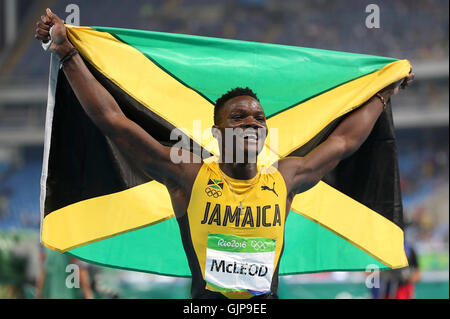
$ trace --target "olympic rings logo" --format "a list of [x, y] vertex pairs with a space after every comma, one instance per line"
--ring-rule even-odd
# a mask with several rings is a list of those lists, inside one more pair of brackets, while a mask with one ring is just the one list
[[265, 243], [261, 241], [254, 241], [254, 240], [251, 242], [251, 246], [256, 250], [263, 250], [267, 249], [267, 247], [266, 243]]
[[216, 198], [222, 195], [222, 192], [220, 190], [216, 190], [212, 188], [209, 187], [205, 188], [206, 195], [207, 194], [210, 198], [211, 196], [215, 198]]

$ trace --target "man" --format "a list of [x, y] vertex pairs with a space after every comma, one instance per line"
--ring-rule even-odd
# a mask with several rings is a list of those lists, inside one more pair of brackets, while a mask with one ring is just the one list
[[[369, 134], [391, 95], [398, 91], [398, 87], [390, 86], [380, 92], [357, 110], [347, 116], [324, 142], [306, 156], [282, 159], [270, 167], [260, 168], [256, 160], [264, 144], [267, 130], [266, 117], [255, 93], [248, 88], [237, 88], [230, 91], [217, 100], [215, 107], [213, 133], [219, 143], [220, 154], [217, 162], [199, 159], [187, 150], [174, 150], [161, 144], [135, 123], [127, 118], [109, 92], [98, 83], [68, 39], [63, 21], [48, 9], [37, 23], [35, 38], [48, 43], [52, 26], [52, 41], [49, 48], [59, 56], [66, 77], [86, 113], [108, 139], [122, 152], [135, 160], [147, 174], [167, 187], [179, 226], [184, 247], [192, 275], [192, 297], [197, 298], [277, 298], [278, 268], [284, 245], [284, 224], [294, 196], [311, 188], [343, 159], [356, 151]], [[171, 157], [174, 153], [186, 158], [181, 163], [172, 161]], [[405, 87], [413, 78], [412, 74], [400, 86]]]
[[373, 299], [415, 299], [415, 286], [421, 277], [421, 273], [416, 252], [412, 245], [405, 241], [405, 252], [408, 262], [408, 266], [400, 269], [385, 270], [380, 273], [380, 287], [374, 287], [371, 291]]
[[[43, 248], [41, 252], [41, 258], [42, 264], [40, 273], [36, 281], [36, 288], [35, 299], [92, 299], [94, 298], [88, 266], [88, 264], [67, 255], [62, 254], [47, 248]], [[67, 278], [73, 271], [68, 271], [67, 266], [71, 264], [75, 265], [79, 270], [79, 283], [73, 283], [74, 287], [67, 286]]]

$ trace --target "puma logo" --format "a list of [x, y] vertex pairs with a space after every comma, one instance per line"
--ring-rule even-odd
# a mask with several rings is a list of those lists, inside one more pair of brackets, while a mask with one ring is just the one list
[[278, 198], [278, 195], [275, 190], [274, 188], [275, 184], [275, 182], [273, 182], [273, 187], [271, 188], [267, 186], [261, 186], [261, 190], [267, 190], [272, 191]]

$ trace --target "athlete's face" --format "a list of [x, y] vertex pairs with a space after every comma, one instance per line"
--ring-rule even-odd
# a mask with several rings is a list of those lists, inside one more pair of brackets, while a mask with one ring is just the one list
[[[219, 110], [219, 122], [213, 127], [220, 131], [220, 135], [219, 144], [224, 155], [230, 156], [230, 150], [233, 156], [233, 162], [239, 161], [239, 154], [243, 154], [245, 161], [256, 160], [256, 156], [261, 151], [264, 144], [267, 133], [266, 116], [259, 102], [255, 99], [249, 96], [238, 96], [227, 101], [223, 107]], [[218, 138], [217, 134], [214, 135]]]

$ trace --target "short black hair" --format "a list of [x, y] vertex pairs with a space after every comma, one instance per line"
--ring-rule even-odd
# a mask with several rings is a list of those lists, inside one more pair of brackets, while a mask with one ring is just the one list
[[216, 101], [214, 111], [214, 124], [218, 124], [218, 117], [219, 111], [224, 105], [227, 101], [235, 97], [242, 96], [249, 96], [255, 99], [259, 102], [260, 102], [255, 92], [250, 89], [251, 88], [246, 87], [244, 88], [240, 87], [236, 87], [236, 88], [230, 90], [224, 94], [219, 98]]

